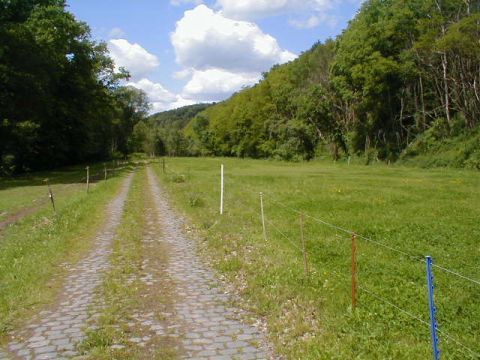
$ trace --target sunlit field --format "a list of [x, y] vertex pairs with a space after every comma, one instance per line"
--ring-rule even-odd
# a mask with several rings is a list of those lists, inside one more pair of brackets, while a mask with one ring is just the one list
[[[480, 208], [480, 173], [472, 171], [444, 170], [423, 170], [399, 167], [350, 165], [324, 162], [298, 163], [231, 159], [167, 158], [165, 174], [160, 160], [156, 170], [179, 212], [187, 215], [204, 242], [203, 250], [210, 256], [219, 271], [234, 283], [244, 302], [244, 306], [262, 316], [266, 321], [277, 351], [291, 358], [314, 359], [424, 359], [432, 356], [426, 278], [425, 255], [431, 255], [434, 265], [436, 306], [438, 310], [440, 347], [443, 357], [451, 359], [474, 358], [480, 351], [480, 269], [478, 265], [480, 229], [478, 223]], [[357, 307], [352, 309], [352, 232], [356, 232], [357, 262]], [[300, 226], [301, 212], [305, 218], [304, 227], [309, 273], [304, 272]], [[220, 164], [225, 164], [225, 191], [224, 214], [220, 216]], [[260, 192], [263, 192], [267, 239], [264, 238], [260, 213]]]

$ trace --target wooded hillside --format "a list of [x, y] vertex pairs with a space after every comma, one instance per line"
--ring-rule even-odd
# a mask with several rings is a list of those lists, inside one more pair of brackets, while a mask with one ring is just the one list
[[[335, 158], [346, 155], [360, 154], [368, 159], [396, 160], [408, 153], [408, 149], [416, 144], [426, 133], [437, 140], [469, 133], [477, 128], [480, 116], [480, 2], [465, 0], [370, 0], [365, 2], [357, 16], [337, 39], [316, 44], [293, 62], [272, 69], [259, 84], [238, 93], [228, 100], [209, 108], [197, 116], [185, 129], [190, 145], [189, 152], [224, 156], [272, 157], [286, 159], [311, 159], [319, 152], [328, 151]], [[480, 163], [480, 150], [476, 150], [474, 145], [470, 152], [461, 155], [472, 164]]]
[[119, 74], [114, 73], [114, 64], [108, 55], [106, 45], [92, 41], [89, 28], [85, 23], [77, 21], [66, 9], [65, 0], [28, 0], [16, 1], [0, 0], [0, 174], [9, 174], [107, 158], [127, 154], [129, 138], [135, 124], [146, 116], [148, 104], [144, 93], [131, 87], [119, 87], [119, 80], [129, 78], [125, 70]]

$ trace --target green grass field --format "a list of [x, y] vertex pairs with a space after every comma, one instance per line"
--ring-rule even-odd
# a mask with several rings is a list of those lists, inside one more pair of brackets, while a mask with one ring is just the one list
[[[23, 217], [22, 212], [31, 209], [35, 210], [52, 206], [48, 197], [48, 190], [45, 180], [48, 179], [56, 202], [57, 207], [61, 208], [64, 204], [64, 200], [77, 193], [86, 191], [86, 173], [85, 166], [76, 166], [55, 171], [36, 173], [15, 178], [0, 178], [0, 222], [8, 220], [18, 214]], [[90, 172], [92, 179], [92, 188], [95, 183], [104, 178], [104, 171], [103, 164], [95, 164], [90, 167]], [[113, 168], [112, 164], [108, 164], [110, 169]], [[110, 176], [114, 175], [111, 170]]]
[[[48, 202], [41, 206], [33, 213], [11, 224], [0, 232], [0, 339], [36, 311], [51, 302], [58, 292], [62, 276], [68, 264], [74, 263], [90, 248], [93, 237], [106, 216], [104, 209], [109, 200], [113, 198], [118, 191], [124, 173], [132, 168], [127, 166], [116, 171], [107, 182], [101, 181], [93, 185], [87, 196], [84, 184], [78, 184], [84, 171], [80, 167], [43, 174], [35, 174], [29, 178], [4, 180], [0, 181], [0, 197], [3, 208], [12, 211], [28, 204], [39, 195], [46, 196], [46, 187], [42, 181], [45, 175], [49, 176], [54, 187], [75, 184], [67, 190], [56, 192], [57, 213], [55, 215]], [[92, 168], [103, 169], [103, 165], [98, 165]]]
[[[266, 319], [276, 350], [292, 359], [425, 359], [431, 357], [429, 318], [424, 256], [431, 255], [435, 264], [458, 272], [472, 279], [480, 280], [479, 254], [480, 172], [452, 170], [427, 170], [399, 167], [346, 165], [323, 162], [299, 163], [229, 159], [175, 159], [167, 159], [167, 174], [163, 174], [161, 164], [155, 167], [180, 213], [187, 215], [204, 241], [203, 251], [210, 256], [218, 270], [237, 286], [246, 306]], [[480, 353], [480, 286], [435, 267], [436, 295], [442, 357], [450, 359], [468, 359], [477, 356], [454, 342], [459, 342], [476, 353]], [[314, 220], [319, 219], [359, 234], [357, 241], [358, 265], [358, 305], [354, 311], [351, 306], [351, 234]], [[309, 276], [304, 275], [300, 239], [299, 214], [291, 209], [305, 212], [305, 238], [311, 272]], [[225, 164], [225, 214], [219, 215], [220, 163]], [[264, 193], [268, 240], [264, 241], [261, 226], [259, 192]], [[397, 306], [418, 318], [413, 318], [391, 305]]]

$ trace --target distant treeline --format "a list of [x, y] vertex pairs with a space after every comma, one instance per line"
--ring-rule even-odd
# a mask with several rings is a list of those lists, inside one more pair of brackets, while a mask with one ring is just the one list
[[132, 136], [132, 144], [136, 152], [143, 152], [152, 155], [167, 155], [171, 156], [192, 155], [197, 155], [191, 151], [192, 145], [192, 139], [188, 138], [184, 135], [184, 128], [199, 114], [214, 104], [196, 104], [176, 109], [163, 112], [152, 115], [147, 119], [138, 123], [134, 128]]
[[[343, 156], [360, 155], [369, 160], [395, 160], [429, 147], [429, 143], [456, 136], [463, 139], [476, 130], [480, 121], [480, 2], [467, 0], [367, 0], [343, 33], [336, 39], [316, 44], [293, 62], [272, 68], [258, 85], [241, 91], [225, 101], [210, 107], [196, 116], [179, 134], [183, 139], [181, 153], [187, 155], [211, 155], [290, 159], [310, 159], [321, 153], [329, 153], [336, 159]], [[480, 166], [480, 135], [468, 149], [459, 155], [461, 164], [469, 162], [474, 166]]]
[[65, 0], [0, 0], [0, 175], [47, 168], [88, 161], [93, 161], [126, 154], [131, 148], [131, 134], [136, 123], [146, 117], [148, 106], [145, 94], [133, 88], [119, 86], [119, 81], [128, 78], [128, 72], [115, 73], [113, 61], [108, 57], [106, 45], [92, 41], [89, 28], [85, 23], [77, 21], [71, 13], [67, 12]]

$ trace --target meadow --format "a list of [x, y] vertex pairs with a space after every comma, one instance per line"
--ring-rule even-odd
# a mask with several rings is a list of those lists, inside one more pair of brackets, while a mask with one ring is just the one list
[[[39, 209], [52, 206], [48, 197], [47, 180], [53, 193], [54, 198], [61, 208], [63, 200], [78, 192], [85, 192], [86, 188], [86, 171], [85, 166], [74, 166], [53, 171], [39, 172], [19, 176], [11, 178], [0, 178], [0, 222], [5, 221], [30, 214]], [[90, 169], [91, 182], [94, 183], [104, 178], [104, 169], [103, 164], [94, 164]], [[113, 164], [109, 164], [110, 176], [112, 176]]]
[[[211, 259], [219, 273], [235, 286], [243, 306], [259, 315], [265, 320], [276, 350], [291, 359], [422, 359], [432, 358], [425, 266], [425, 256], [430, 255], [434, 261], [435, 291], [442, 357], [450, 359], [478, 358], [480, 351], [480, 268], [478, 264], [480, 229], [477, 222], [480, 209], [480, 173], [476, 171], [441, 169], [430, 170], [382, 165], [368, 166], [327, 162], [291, 163], [255, 160], [184, 158], [166, 158], [166, 174], [159, 163], [155, 169], [179, 213], [186, 215], [200, 239], [202, 251]], [[351, 232], [357, 233], [358, 296], [356, 309], [351, 307]], [[305, 275], [300, 234], [300, 213], [304, 213], [304, 230], [310, 273]], [[220, 187], [220, 164], [225, 164], [225, 212], [219, 215]], [[263, 237], [259, 192], [263, 192], [267, 239]], [[460, 273], [463, 278], [444, 270]]]

